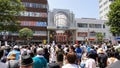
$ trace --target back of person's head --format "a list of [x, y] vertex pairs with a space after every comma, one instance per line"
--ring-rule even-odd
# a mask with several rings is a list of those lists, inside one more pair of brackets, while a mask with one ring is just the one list
[[44, 52], [43, 48], [37, 48], [37, 54], [39, 55], [43, 55], [44, 53]]
[[48, 53], [48, 49], [46, 48], [44, 48], [44, 52], [47, 53]]
[[95, 53], [89, 52], [87, 55], [88, 58], [93, 58], [94, 54]]
[[72, 46], [68, 47], [74, 51], [76, 49]]
[[58, 44], [57, 46], [60, 50], [61, 48], [61, 44]]
[[68, 63], [74, 64], [77, 58], [76, 54], [74, 53], [68, 53], [66, 56], [66, 61], [67, 59]]
[[31, 57], [29, 56], [31, 55], [22, 55], [21, 58], [20, 64], [21, 68], [24, 67], [32, 67], [33, 61]]
[[115, 52], [110, 52], [109, 55], [111, 57], [115, 57]]

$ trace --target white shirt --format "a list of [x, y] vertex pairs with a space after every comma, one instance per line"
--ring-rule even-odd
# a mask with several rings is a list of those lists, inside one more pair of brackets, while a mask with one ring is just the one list
[[75, 64], [65, 64], [65, 65], [61, 67], [63, 68], [81, 68], [81, 67]]
[[7, 65], [7, 64], [0, 62], [0, 68], [8, 68]]
[[86, 60], [85, 64], [85, 68], [96, 68], [96, 64], [94, 59], [90, 58]]

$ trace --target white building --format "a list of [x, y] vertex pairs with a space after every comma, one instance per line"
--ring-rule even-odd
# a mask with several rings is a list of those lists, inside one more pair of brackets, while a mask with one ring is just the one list
[[99, 18], [102, 20], [107, 20], [107, 14], [110, 10], [109, 5], [110, 7], [110, 4], [115, 0], [99, 0]]
[[107, 27], [105, 24], [105, 20], [100, 20], [92, 18], [77, 18], [76, 21], [76, 27], [77, 25], [76, 34], [76, 41], [78, 41], [80, 43], [86, 41], [84, 40], [89, 40], [92, 44], [92, 42], [96, 42], [97, 38], [96, 40], [96, 33], [102, 33], [104, 36], [104, 41], [107, 42], [112, 40], [112, 36], [110, 32], [109, 31], [108, 25]]

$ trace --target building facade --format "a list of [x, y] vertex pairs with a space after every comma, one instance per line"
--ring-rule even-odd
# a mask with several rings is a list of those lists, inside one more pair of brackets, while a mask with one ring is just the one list
[[[20, 22], [20, 27], [21, 29], [26, 27], [32, 29], [32, 30], [34, 34], [33, 33], [33, 38], [29, 40], [32, 42], [37, 43], [43, 43], [44, 40], [47, 40], [47, 26], [48, 12], [48, 1], [46, 0], [21, 0], [22, 4], [25, 6], [26, 10], [22, 12], [21, 11], [21, 16], [18, 17], [18, 19]], [[23, 39], [18, 37], [18, 33], [13, 33], [15, 34], [11, 34], [13, 35], [9, 37], [8, 40], [10, 40], [16, 42], [23, 42]]]
[[73, 13], [66, 9], [55, 9], [51, 11], [49, 11], [48, 16], [48, 24], [47, 28], [48, 32], [48, 43], [52, 43], [52, 41], [55, 41], [55, 43], [75, 43], [75, 34], [76, 36], [75, 32], [76, 34], [75, 30], [76, 32], [76, 27], [74, 15]]
[[115, 0], [99, 0], [99, 18], [102, 20], [107, 20], [107, 14], [110, 10], [109, 5], [110, 7], [110, 4]]
[[98, 33], [102, 33], [104, 37], [103, 41], [104, 40], [106, 42], [108, 42], [112, 40], [112, 36], [110, 32], [109, 31], [109, 27], [105, 25], [106, 20], [105, 22], [105, 20], [100, 20], [92, 18], [76, 18], [76, 27], [77, 25], [76, 34], [76, 39], [77, 43], [85, 43], [85, 41], [89, 41], [91, 43], [96, 43], [97, 40], [96, 35]]

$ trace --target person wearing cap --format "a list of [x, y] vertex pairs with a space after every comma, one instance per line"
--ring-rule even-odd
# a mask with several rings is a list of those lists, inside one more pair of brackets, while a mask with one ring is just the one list
[[33, 57], [33, 62], [34, 60], [33, 67], [34, 68], [46, 68], [47, 66], [47, 61], [44, 57], [44, 55], [43, 57], [44, 52], [43, 48], [38, 48], [37, 51], [37, 56]]
[[13, 48], [12, 52], [11, 50], [10, 52], [7, 56], [8, 58], [11, 54], [15, 53], [13, 54], [16, 54], [16, 56], [15, 60], [19, 60], [20, 52], [19, 50], [18, 52], [18, 49], [19, 47], [15, 45]]
[[[7, 65], [4, 63], [0, 61], [0, 68], [7, 68]], [[3, 55], [4, 53], [4, 50], [0, 48], [0, 60]]]
[[30, 55], [22, 55], [21, 57], [20, 64], [20, 68], [33, 68], [33, 60]]

